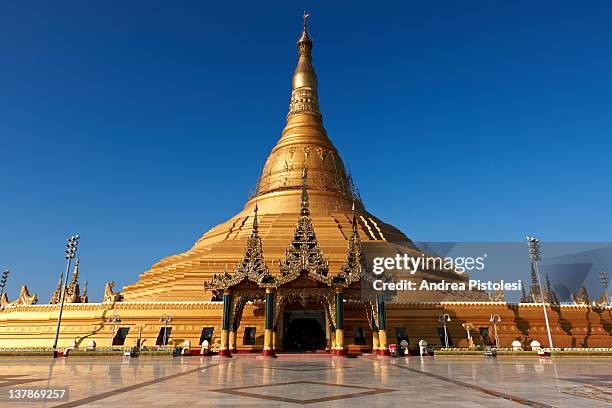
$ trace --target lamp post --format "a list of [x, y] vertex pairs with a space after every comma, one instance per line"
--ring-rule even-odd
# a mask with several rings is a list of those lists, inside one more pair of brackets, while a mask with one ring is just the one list
[[115, 337], [116, 325], [116, 324], [122, 321], [118, 314], [116, 314], [112, 316], [108, 319], [108, 323], [112, 323], [112, 334], [110, 340], [110, 347], [112, 350], [114, 338]]
[[75, 256], [77, 248], [78, 242], [80, 238], [77, 234], [66, 239], [68, 243], [66, 246], [65, 257], [67, 261], [65, 281], [63, 286], [61, 289], [61, 294], [60, 307], [57, 324], [55, 337], [53, 345], [53, 350], [56, 350], [58, 342], [60, 328], [65, 298], [66, 287], [68, 283], [69, 272], [71, 263], [71, 261]]
[[471, 336], [470, 330], [471, 330], [473, 326], [472, 323], [468, 322], [464, 323], [462, 323], [462, 325], [466, 331], [467, 332], [468, 348], [472, 349], [473, 348], [475, 347], [473, 340]]
[[451, 321], [450, 315], [448, 314], [440, 314], [438, 317], [438, 321], [443, 324], [445, 348], [449, 348], [449, 345], [448, 336], [446, 323]]
[[496, 327], [496, 324], [501, 321], [499, 314], [492, 314], [490, 318], [490, 320], [493, 324], [494, 330], [494, 335], [496, 348], [499, 348], [499, 340]]
[[165, 346], [167, 345], [167, 327], [168, 323], [172, 321], [172, 316], [170, 315], [163, 314], [160, 319], [161, 320], [159, 321], [164, 323], [164, 332], [163, 341], [162, 345]]
[[10, 270], [6, 269], [2, 274], [2, 276], [0, 279], [0, 298], [1, 298], [5, 291], [6, 283], [7, 285], [8, 275], [10, 274]]
[[605, 272], [604, 271], [600, 271], [600, 280], [603, 291], [605, 302], [605, 306], [609, 306], [610, 304], [607, 292], [608, 284], [607, 276]]
[[530, 236], [526, 236], [525, 239], [527, 240], [528, 244], [530, 260], [533, 266], [537, 277], [540, 295], [542, 302], [545, 320], [550, 348], [554, 348], [552, 338], [548, 317], [546, 304], [542, 285], [539, 270], [539, 265], [541, 261], [541, 254], [540, 243], [538, 239]]

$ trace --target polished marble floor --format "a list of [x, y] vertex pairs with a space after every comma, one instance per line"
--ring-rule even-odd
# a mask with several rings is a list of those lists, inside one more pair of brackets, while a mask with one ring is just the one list
[[[383, 359], [367, 356], [350, 359], [326, 357], [281, 356], [278, 360], [239, 356], [231, 359], [220, 359], [208, 357], [123, 359], [119, 358], [20, 359], [16, 358], [0, 358], [0, 407], [109, 407], [150, 408], [170, 406], [184, 408], [212, 407], [289, 407], [303, 405], [310, 407], [497, 407], [608, 407], [612, 402], [612, 359], [577, 358], [551, 359], [526, 358], [516, 359], [457, 358], [445, 357]], [[45, 388], [69, 387], [69, 400], [50, 402], [28, 402], [8, 400], [8, 391], [30, 387]]]

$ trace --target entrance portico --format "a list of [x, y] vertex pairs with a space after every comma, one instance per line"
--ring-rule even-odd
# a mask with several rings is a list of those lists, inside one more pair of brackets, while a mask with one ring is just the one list
[[[356, 218], [353, 213], [353, 228], [348, 244], [346, 260], [338, 272], [332, 276], [329, 272], [329, 266], [317, 241], [310, 215], [307, 182], [307, 168], [303, 170], [301, 209], [295, 232], [284, 259], [279, 262], [280, 275], [271, 275], [263, 257], [262, 243], [258, 233], [257, 210], [255, 205], [253, 229], [242, 260], [236, 267], [233, 273], [216, 274], [211, 281], [205, 283], [205, 288], [223, 299], [223, 319], [220, 355], [229, 357], [236, 348], [236, 338], [245, 304], [249, 302], [264, 302], [265, 309], [264, 342], [262, 356], [275, 357], [275, 351], [284, 348], [303, 351], [329, 348], [332, 354], [340, 356], [346, 355], [344, 335], [344, 306], [346, 301], [362, 303], [372, 330], [379, 329], [378, 338], [387, 339], [384, 335], [384, 301], [373, 304], [362, 300], [360, 282], [363, 269], [361, 243], [358, 232]], [[386, 341], [380, 341], [378, 350], [387, 351]]]

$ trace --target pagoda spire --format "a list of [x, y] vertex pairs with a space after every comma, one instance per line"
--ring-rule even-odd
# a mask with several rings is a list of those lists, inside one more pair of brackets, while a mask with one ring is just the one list
[[77, 257], [75, 264], [74, 270], [73, 271], [73, 275], [71, 284], [77, 284], [78, 282], [79, 267], [80, 257]]
[[88, 283], [86, 280], [85, 283], [82, 295], [80, 297], [80, 303], [88, 303], [88, 297], [87, 293]]
[[553, 304], [557, 304], [560, 302], [559, 301], [555, 292], [552, 288], [549, 278], [548, 273], [546, 276], [546, 301], [549, 303]]
[[352, 209], [352, 233], [348, 240], [347, 253], [345, 261], [340, 270], [339, 277], [343, 282], [343, 286], [348, 286], [352, 283], [360, 280], [363, 269], [363, 262], [362, 241], [358, 233], [357, 220], [355, 208], [355, 203], [353, 200]]
[[80, 303], [80, 289], [78, 281], [79, 268], [80, 258], [77, 258], [73, 272], [71, 283], [68, 284], [66, 288], [66, 294], [65, 299], [66, 303]]
[[310, 277], [321, 282], [329, 284], [332, 280], [328, 276], [329, 267], [328, 262], [325, 258], [317, 240], [310, 214], [307, 178], [308, 171], [305, 165], [302, 172], [302, 183], [301, 206], [300, 214], [294, 234], [293, 240], [286, 252], [285, 259], [281, 261], [280, 265], [281, 277], [278, 281], [279, 285], [294, 279], [303, 271], [307, 271]]
[[532, 303], [526, 294], [524, 286], [525, 285], [521, 285], [521, 296], [520, 303]]
[[49, 302], [51, 304], [55, 304], [59, 303], [60, 299], [61, 299], [62, 287], [63, 276], [63, 272], [60, 273], [58, 284]]
[[297, 114], [309, 114], [321, 117], [318, 104], [317, 77], [312, 64], [312, 50], [313, 44], [308, 33], [307, 18], [311, 15], [305, 11], [303, 17], [303, 31], [297, 43], [298, 53], [298, 63], [293, 76], [292, 85], [292, 93], [288, 118]]
[[531, 283], [529, 296], [531, 300], [531, 303], [539, 303], [543, 302], [543, 295], [541, 292], [539, 283], [537, 275], [535, 271], [534, 264], [533, 262], [530, 262], [530, 267]]
[[226, 289], [239, 283], [246, 279], [248, 279], [259, 284], [269, 283], [271, 276], [268, 268], [265, 263], [264, 259], [261, 239], [258, 234], [258, 207], [256, 202], [254, 212], [254, 218], [251, 236], [248, 238], [243, 258], [235, 267], [233, 273], [228, 273], [226, 264], [224, 273], [220, 275], [215, 274], [212, 280], [204, 283], [205, 289], [213, 291], [217, 290]]
[[[339, 153], [329, 138], [324, 128], [318, 98], [318, 81], [312, 61], [312, 51], [313, 43], [311, 39], [308, 24], [309, 13], [304, 12], [302, 31], [297, 41], [297, 65], [293, 74], [291, 96], [285, 125], [281, 137], [267, 159], [257, 185], [256, 196], [262, 213], [268, 213], [274, 205], [267, 200], [277, 196], [268, 194], [282, 191], [292, 195], [300, 195], [301, 173], [306, 164], [309, 168], [309, 186], [312, 192], [324, 191], [326, 196], [335, 195], [335, 199], [322, 201], [326, 208], [319, 206], [320, 200], [312, 210], [316, 212], [335, 212], [338, 208], [349, 209], [352, 196], [351, 182]], [[286, 200], [294, 204], [299, 204], [298, 197], [294, 200]], [[249, 201], [249, 211], [253, 208], [254, 202]]]

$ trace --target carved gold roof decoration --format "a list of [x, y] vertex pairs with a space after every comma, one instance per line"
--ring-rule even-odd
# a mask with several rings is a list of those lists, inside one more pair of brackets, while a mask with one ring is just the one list
[[226, 289], [239, 283], [245, 279], [248, 279], [258, 284], [273, 283], [273, 279], [265, 263], [263, 255], [262, 243], [258, 233], [258, 215], [257, 217], [258, 208], [256, 204], [254, 212], [254, 218], [251, 236], [247, 241], [244, 257], [240, 263], [236, 265], [233, 274], [229, 274], [226, 270], [223, 274], [215, 274], [212, 280], [204, 284], [206, 290], [215, 290]]
[[86, 280], [85, 283], [83, 291], [81, 296], [80, 297], [80, 303], [88, 303], [88, 298], [87, 291], [88, 283]]
[[28, 290], [27, 285], [21, 286], [19, 297], [15, 300], [10, 302], [6, 293], [4, 293], [0, 299], [0, 306], [5, 307], [12, 307], [26, 305], [33, 305], [37, 303], [38, 299], [37, 295], [35, 294], [30, 295]]
[[[86, 285], [82, 296], [80, 292], [80, 286], [78, 281], [79, 275], [79, 270], [80, 258], [77, 258], [73, 272], [72, 278], [70, 283], [66, 285], [66, 291], [64, 301], [66, 303], [88, 303], [88, 297], [86, 293]], [[63, 274], [61, 274], [56, 288], [49, 302], [51, 304], [57, 304], [61, 302], [62, 289], [63, 283]]]
[[586, 288], [585, 286], [582, 286], [578, 292], [577, 294], [572, 294], [571, 297], [575, 304], [580, 305], [590, 305], [591, 302]]
[[277, 285], [281, 285], [297, 278], [301, 272], [306, 271], [311, 279], [330, 285], [333, 280], [328, 276], [329, 268], [328, 261], [323, 257], [323, 253], [318, 243], [310, 215], [308, 191], [307, 178], [307, 169], [305, 166], [303, 170], [302, 183], [301, 208], [300, 214], [292, 242], [286, 252], [285, 259], [281, 261], [280, 268], [281, 275], [278, 279]]
[[105, 303], [110, 303], [121, 302], [125, 299], [121, 293], [117, 293], [113, 291], [113, 290], [115, 283], [114, 281], [110, 281], [106, 283], [102, 302]]
[[77, 258], [76, 260], [72, 278], [71, 282], [67, 285], [66, 289], [65, 302], [68, 303], [79, 303], [81, 299], [80, 294], [80, 287], [78, 281], [79, 268], [80, 258]]
[[363, 261], [362, 242], [358, 232], [357, 224], [358, 222], [356, 217], [354, 204], [353, 203], [352, 232], [348, 244], [348, 249], [346, 259], [339, 272], [338, 277], [334, 280], [340, 280], [343, 286], [350, 286], [353, 282], [357, 282], [361, 279], [363, 268]]
[[58, 304], [61, 300], [62, 289], [63, 279], [63, 273], [60, 273], [60, 275], [58, 283], [56, 288], [49, 302], [49, 304]]
[[556, 293], [552, 288], [549, 278], [548, 273], [546, 276], [546, 291], [545, 295], [546, 299], [546, 302], [554, 305], [558, 305], [560, 303]]
[[492, 302], [505, 302], [505, 293], [503, 289], [499, 289], [497, 290], [489, 293], [489, 300]]

